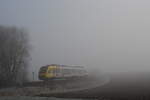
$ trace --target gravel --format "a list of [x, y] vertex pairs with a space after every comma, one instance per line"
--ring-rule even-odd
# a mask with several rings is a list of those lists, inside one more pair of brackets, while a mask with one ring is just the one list
[[[8, 97], [0, 97], [0, 100], [88, 100], [86, 99], [73, 99], [67, 98], [69, 99], [64, 98], [60, 98], [50, 97], [36, 97], [22, 96], [16, 96], [18, 97], [11, 96], [13, 97], [10, 96]], [[90, 100], [91, 100], [91, 99], [87, 99]], [[94, 99], [92, 99], [92, 100], [93, 100]]]

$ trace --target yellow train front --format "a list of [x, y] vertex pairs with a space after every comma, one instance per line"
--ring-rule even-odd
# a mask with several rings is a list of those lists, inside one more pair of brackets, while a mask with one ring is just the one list
[[70, 66], [64, 65], [50, 64], [52, 65], [43, 66], [40, 68], [39, 73], [39, 79], [42, 80], [46, 80], [57, 79], [72, 78], [83, 77], [88, 75], [86, 69], [85, 71], [84, 67], [80, 66]]

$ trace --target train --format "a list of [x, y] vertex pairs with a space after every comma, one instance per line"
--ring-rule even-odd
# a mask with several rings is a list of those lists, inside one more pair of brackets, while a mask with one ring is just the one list
[[73, 66], [63, 65], [53, 64], [49, 64], [51, 65], [42, 66], [39, 71], [39, 79], [42, 80], [48, 80], [57, 79], [61, 79], [76, 78], [87, 77], [88, 75], [88, 73], [86, 69], [84, 68], [86, 67], [80, 66]]

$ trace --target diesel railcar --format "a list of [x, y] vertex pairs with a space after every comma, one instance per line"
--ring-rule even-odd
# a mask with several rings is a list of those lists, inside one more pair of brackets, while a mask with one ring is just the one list
[[73, 78], [77, 78], [87, 76], [88, 74], [84, 67], [82, 66], [72, 66], [62, 65], [52, 64], [50, 65], [42, 66], [39, 71], [39, 78], [40, 80], [44, 80], [59, 79]]

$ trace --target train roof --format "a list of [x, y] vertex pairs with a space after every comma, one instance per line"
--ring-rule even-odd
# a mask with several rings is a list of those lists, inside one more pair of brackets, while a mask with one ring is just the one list
[[79, 68], [84, 68], [84, 66], [80, 66], [70, 65], [63, 65], [55, 64], [51, 64], [47, 66], [57, 66], [62, 67], [66, 67]]

